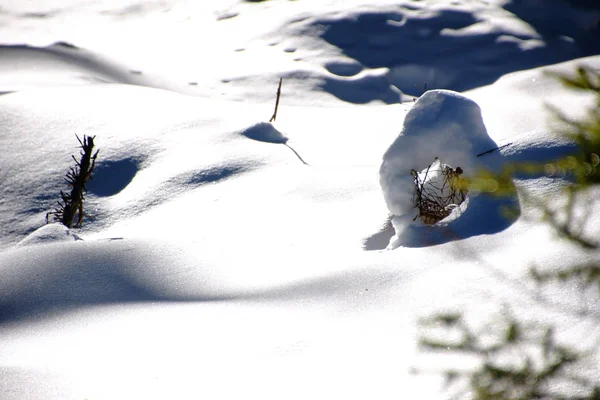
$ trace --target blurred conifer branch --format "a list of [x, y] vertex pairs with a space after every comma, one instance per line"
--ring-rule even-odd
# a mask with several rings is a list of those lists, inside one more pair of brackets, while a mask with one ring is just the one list
[[[585, 360], [586, 356], [556, 342], [554, 328], [535, 323], [525, 324], [505, 310], [499, 319], [493, 321], [481, 331], [476, 332], [471, 329], [460, 313], [443, 313], [419, 320], [421, 336], [418, 343], [422, 349], [434, 353], [450, 351], [462, 356], [468, 356], [478, 361], [473, 368], [447, 369], [443, 371], [447, 388], [454, 386], [453, 399], [498, 400], [520, 400], [541, 399], [564, 400], [568, 399], [587, 400], [600, 399], [600, 385], [595, 381], [571, 372], [572, 368]], [[572, 391], [564, 393], [556, 389], [562, 385], [570, 387]], [[572, 392], [574, 387], [579, 388], [577, 395]], [[422, 369], [413, 372], [423, 373]]]

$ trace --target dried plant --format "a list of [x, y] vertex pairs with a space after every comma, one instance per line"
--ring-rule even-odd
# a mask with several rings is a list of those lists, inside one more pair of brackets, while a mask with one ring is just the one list
[[410, 170], [414, 180], [415, 191], [413, 201], [414, 206], [419, 209], [419, 214], [415, 219], [420, 217], [425, 224], [431, 225], [436, 223], [449, 216], [453, 209], [459, 206], [466, 198], [468, 191], [461, 176], [463, 172], [461, 167], [453, 168], [445, 164], [441, 164], [437, 156], [433, 163], [425, 170], [420, 173], [415, 170]]
[[83, 136], [83, 141], [76, 135], [80, 145], [80, 158], [79, 162], [73, 155], [72, 157], [76, 165], [70, 168], [65, 177], [65, 181], [71, 188], [70, 193], [60, 192], [61, 199], [58, 203], [58, 207], [53, 211], [46, 214], [46, 221], [49, 222], [49, 217], [52, 216], [54, 221], [58, 221], [70, 229], [78, 216], [76, 226], [81, 227], [84, 214], [84, 193], [87, 192], [86, 185], [88, 179], [92, 179], [92, 173], [94, 169], [98, 151], [93, 154], [94, 142], [95, 137]]

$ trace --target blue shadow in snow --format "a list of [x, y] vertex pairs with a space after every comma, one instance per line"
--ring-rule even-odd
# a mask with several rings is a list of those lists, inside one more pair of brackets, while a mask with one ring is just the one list
[[[346, 67], [338, 75], [335, 67], [326, 69], [334, 75], [346, 76], [350, 73], [358, 73], [358, 66], [369, 68], [389, 68], [389, 74], [381, 80], [407, 94], [421, 96], [424, 83], [430, 89], [448, 89], [461, 92], [492, 83], [507, 73], [548, 65], [596, 54], [600, 51], [600, 26], [591, 31], [575, 24], [558, 24], [560, 9], [539, 5], [540, 10], [531, 10], [537, 6], [511, 4], [504, 7], [526, 21], [531, 22], [541, 36], [513, 33], [501, 30], [473, 35], [459, 33], [464, 29], [478, 24], [481, 20], [471, 12], [452, 9], [440, 9], [430, 15], [419, 15], [406, 6], [389, 12], [371, 11], [356, 12], [343, 17], [327, 16], [313, 19], [303, 32], [309, 35], [316, 31], [323, 40], [337, 47], [349, 58], [345, 63], [357, 67], [348, 71]], [[372, 100], [382, 100], [388, 103], [386, 91], [373, 89], [358, 95], [349, 95], [350, 88], [341, 90], [343, 83], [327, 80], [322, 88], [343, 100], [365, 104], [370, 93]], [[382, 84], [379, 80], [347, 81], [359, 85], [371, 84], [378, 86]]]
[[195, 171], [185, 174], [179, 178], [184, 185], [189, 186], [198, 186], [223, 180], [245, 171], [244, 165], [234, 165], [227, 165], [219, 167], [210, 168], [205, 170]]
[[[536, 145], [516, 150], [511, 152], [509, 147], [505, 158], [507, 163], [522, 164], [529, 164], [527, 163], [540, 164], [551, 163], [557, 160], [559, 160], [569, 155], [577, 155], [579, 149], [575, 143], [552, 144], [546, 145]], [[514, 178], [523, 180], [541, 178], [539, 177], [548, 176], [542, 171], [535, 173], [530, 172], [526, 173], [517, 171], [514, 175]]]
[[552, 45], [567, 46], [569, 42], [565, 42], [565, 38], [569, 38], [576, 46], [581, 53], [577, 58], [600, 53], [600, 20], [597, 19], [596, 26], [579, 24], [573, 19], [571, 23], [563, 23], [566, 21], [576, 13], [586, 13], [591, 14], [595, 11], [600, 11], [600, 2], [596, 0], [567, 0], [567, 1], [551, 5], [533, 1], [515, 1], [506, 3], [503, 8], [512, 13], [535, 29], [545, 42]]
[[[520, 214], [520, 204], [517, 196], [496, 196], [485, 194], [479, 194], [478, 196], [469, 198], [468, 206], [460, 216], [447, 224], [441, 223], [434, 225], [408, 225], [401, 229], [401, 232], [395, 240], [395, 244], [399, 247], [428, 247], [480, 235], [495, 234], [508, 228], [517, 220]], [[380, 231], [367, 237], [363, 244], [363, 250], [381, 250], [386, 248], [396, 233], [389, 219]], [[415, 217], [419, 211], [415, 209]]]
[[96, 166], [91, 180], [88, 181], [87, 186], [88, 191], [100, 197], [105, 197], [115, 195], [124, 189], [133, 179], [140, 168], [141, 160], [134, 158], [127, 158], [125, 159], [99, 162]]
[[390, 85], [386, 76], [365, 75], [359, 78], [346, 79], [336, 78], [324, 78], [320, 86], [325, 91], [344, 101], [356, 104], [365, 104], [375, 100], [380, 100], [387, 104], [396, 104], [402, 102], [401, 93], [393, 89]]
[[[185, 277], [164, 279], [164, 267], [160, 261], [169, 248], [158, 248], [139, 242], [112, 239], [104, 243], [79, 241], [67, 243], [48, 244], [44, 246], [33, 245], [11, 252], [0, 253], [0, 273], [14, 270], [10, 280], [0, 281], [0, 328], [4, 325], [29, 318], [39, 319], [51, 315], [91, 306], [133, 303], [148, 303], [189, 301], [202, 302], [229, 300], [236, 294], [215, 289], [207, 275], [195, 273], [194, 265], [189, 265], [173, 256], [167, 270]], [[178, 285], [173, 285], [173, 280], [181, 279]], [[138, 260], [148, 260], [143, 263]]]
[[398, 237], [400, 245], [406, 247], [423, 247], [437, 245], [458, 240], [466, 239], [473, 236], [494, 234], [505, 230], [517, 220], [520, 214], [520, 204], [517, 196], [497, 196], [486, 194], [480, 194], [470, 198], [467, 208], [459, 217], [447, 224], [441, 224], [437, 226], [422, 226], [410, 225], [403, 230]]
[[[415, 207], [414, 214], [391, 218], [386, 223], [379, 232], [373, 234], [366, 238], [363, 244], [363, 250], [381, 250], [386, 248], [390, 241], [394, 238], [395, 247], [423, 247], [432, 246], [480, 235], [495, 234], [508, 228], [518, 219], [521, 213], [520, 203], [515, 186], [511, 184], [507, 191], [510, 194], [500, 195], [482, 193], [476, 194], [470, 193], [463, 204], [464, 209], [459, 216], [448, 222], [441, 221], [434, 225], [413, 224], [413, 220], [418, 216], [419, 210]], [[507, 162], [506, 158], [497, 152], [485, 156], [485, 164], [490, 171], [500, 172], [503, 165]], [[391, 225], [393, 220], [397, 226]], [[396, 228], [399, 232], [396, 237]]]

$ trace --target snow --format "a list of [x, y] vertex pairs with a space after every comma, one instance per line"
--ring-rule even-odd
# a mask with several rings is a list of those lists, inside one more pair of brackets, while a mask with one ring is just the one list
[[57, 222], [53, 223], [49, 223], [37, 229], [19, 242], [16, 246], [26, 246], [35, 244], [48, 243], [63, 241], [82, 240], [79, 236], [74, 233], [68, 228], [60, 223]]
[[285, 144], [288, 139], [270, 123], [263, 122], [259, 122], [245, 129], [240, 132], [242, 135], [254, 140], [270, 143], [278, 143]]
[[[438, 366], [454, 361], [431, 356], [418, 347], [419, 319], [441, 310], [460, 311], [476, 326], [484, 325], [506, 306], [525, 320], [556, 324], [562, 341], [587, 351], [597, 361], [597, 294], [573, 285], [536, 288], [527, 274], [532, 264], [552, 270], [571, 262], [597, 260], [598, 252], [584, 252], [554, 235], [524, 196], [560, 200], [565, 182], [559, 176], [515, 178], [516, 195], [507, 199], [474, 192], [447, 219], [430, 226], [414, 222], [412, 169], [423, 172], [436, 158], [470, 177], [481, 168], [497, 169], [512, 161], [546, 162], [573, 150], [573, 145], [556, 134], [559, 125], [545, 107], [549, 103], [572, 117], [581, 116], [594, 99], [563, 88], [549, 72], [570, 73], [580, 64], [599, 70], [598, 10], [558, 0], [552, 6], [538, 2], [399, 0], [206, 1], [198, 2], [167, 0], [155, 3], [63, 0], [54, 3], [7, 1], [0, 16], [0, 310], [0, 399], [247, 398], [396, 398], [449, 399]], [[66, 186], [63, 179], [78, 152], [75, 134], [93, 136], [100, 153], [86, 196], [84, 226], [70, 229], [44, 221]], [[269, 123], [280, 77], [283, 81], [277, 120]], [[597, 237], [598, 215], [591, 214], [586, 230]], [[581, 370], [593, 377], [600, 373], [594, 361]], [[477, 158], [477, 154], [509, 144], [498, 151]], [[506, 219], [506, 205], [518, 212]], [[415, 367], [435, 372], [414, 375]]]

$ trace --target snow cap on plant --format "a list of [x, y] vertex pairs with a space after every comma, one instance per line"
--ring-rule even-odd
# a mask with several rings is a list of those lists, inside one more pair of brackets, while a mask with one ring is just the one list
[[458, 93], [446, 90], [430, 90], [419, 98], [405, 117], [404, 124], [401, 132], [385, 153], [379, 173], [379, 180], [388, 209], [394, 216], [412, 215], [413, 217], [418, 214], [414, 203], [415, 187], [413, 170], [420, 172], [428, 168], [437, 157], [441, 163], [454, 168], [460, 167], [467, 177], [476, 173], [484, 166], [477, 154], [497, 146], [489, 136], [482, 119], [480, 107], [473, 101]]

